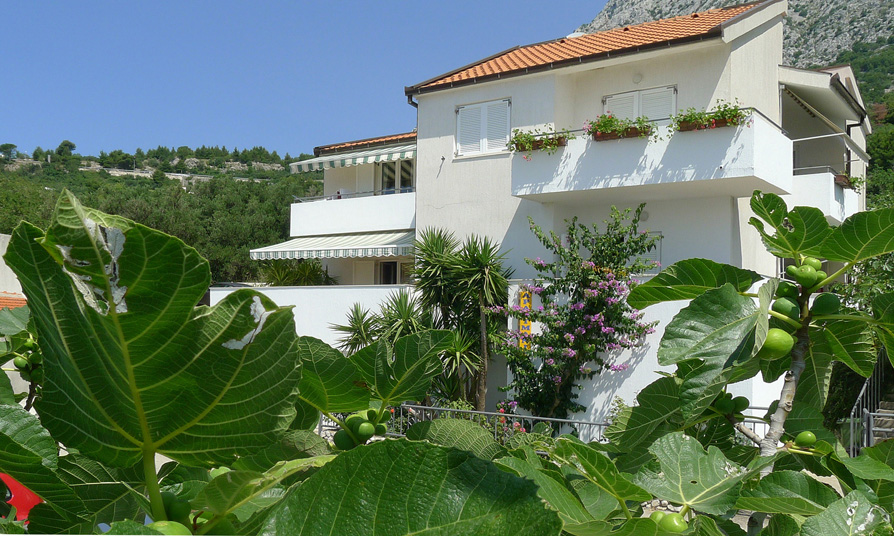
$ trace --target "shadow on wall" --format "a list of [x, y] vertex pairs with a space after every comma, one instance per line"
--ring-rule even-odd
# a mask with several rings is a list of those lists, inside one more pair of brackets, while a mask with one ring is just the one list
[[[585, 380], [579, 393], [578, 401], [582, 403], [589, 402], [588, 410], [573, 415], [569, 418], [591, 421], [605, 421], [611, 412], [613, 400], [625, 384], [629, 385], [633, 384], [645, 386], [653, 379], [654, 372], [643, 367], [650, 352], [654, 354], [657, 349], [653, 350], [649, 342], [630, 350], [611, 352], [606, 360], [607, 364], [628, 364], [628, 369], [617, 371], [608, 370], [596, 375], [589, 383]], [[630, 406], [634, 403], [633, 397], [624, 396], [624, 402]], [[644, 381], [642, 375], [649, 375], [648, 381]]]

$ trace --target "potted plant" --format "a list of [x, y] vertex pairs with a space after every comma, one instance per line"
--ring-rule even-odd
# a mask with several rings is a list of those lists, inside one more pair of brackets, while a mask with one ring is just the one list
[[509, 141], [509, 145], [512, 151], [528, 153], [524, 156], [526, 160], [530, 159], [530, 153], [535, 150], [540, 150], [544, 151], [548, 154], [554, 154], [559, 148], [567, 145], [567, 140], [576, 138], [573, 134], [567, 130], [556, 131], [553, 127], [549, 127], [544, 130], [536, 129], [528, 131], [517, 129], [513, 130], [513, 135]]
[[655, 131], [654, 124], [649, 121], [646, 117], [638, 117], [633, 120], [619, 118], [609, 113], [599, 116], [594, 120], [586, 121], [584, 125], [584, 131], [596, 141], [602, 141], [635, 137], [646, 137], [650, 135]]
[[739, 106], [738, 101], [731, 103], [720, 100], [715, 108], [709, 111], [704, 110], [699, 111], [691, 107], [685, 111], [672, 117], [674, 129], [678, 131], [687, 131], [702, 130], [742, 124], [748, 116], [748, 112]]

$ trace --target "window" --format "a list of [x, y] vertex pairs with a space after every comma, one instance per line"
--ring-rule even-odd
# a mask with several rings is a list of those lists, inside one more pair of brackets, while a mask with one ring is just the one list
[[618, 117], [626, 119], [633, 119], [640, 116], [644, 116], [654, 121], [668, 120], [672, 114], [676, 113], [676, 88], [672, 86], [630, 92], [606, 96], [603, 100], [604, 113], [611, 113]]
[[383, 194], [400, 193], [412, 192], [415, 184], [415, 171], [414, 160], [402, 160], [394, 162], [387, 162], [379, 163], [377, 167], [378, 181], [379, 188]]
[[510, 123], [509, 119], [510, 99], [460, 106], [456, 110], [457, 119], [456, 134], [456, 155], [470, 155], [497, 152], [507, 150], [510, 133], [509, 129]]

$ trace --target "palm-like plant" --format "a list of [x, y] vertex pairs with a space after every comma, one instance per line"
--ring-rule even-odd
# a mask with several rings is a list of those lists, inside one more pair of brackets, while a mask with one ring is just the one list
[[379, 328], [377, 315], [373, 314], [368, 310], [363, 308], [361, 303], [354, 303], [348, 315], [348, 321], [346, 325], [331, 324], [332, 329], [346, 335], [338, 340], [339, 349], [349, 354], [353, 354], [364, 347], [374, 342], [378, 338]]
[[459, 243], [452, 232], [441, 229], [427, 229], [422, 231], [415, 243], [415, 264], [412, 272], [421, 305], [439, 313], [439, 323], [441, 327], [450, 327], [452, 322], [451, 314], [460, 298], [456, 290], [453, 272], [458, 263], [457, 254]]
[[260, 267], [259, 275], [262, 282], [269, 286], [310, 286], [333, 285], [337, 284], [337, 280], [329, 274], [318, 259], [284, 259], [263, 261]]
[[476, 354], [477, 336], [460, 327], [451, 331], [453, 336], [450, 340], [450, 346], [440, 355], [444, 370], [435, 378], [432, 386], [436, 397], [445, 400], [471, 399], [472, 395], [472, 386], [469, 380], [475, 376], [480, 364], [480, 357]]
[[485, 237], [481, 238], [473, 235], [466, 240], [457, 257], [458, 263], [453, 273], [467, 303], [477, 305], [479, 321], [480, 347], [480, 365], [477, 372], [476, 407], [478, 411], [485, 411], [486, 381], [489, 357], [487, 308], [497, 305], [504, 305], [508, 300], [508, 281], [514, 271], [503, 266], [506, 254], [499, 252], [499, 245]]
[[433, 328], [433, 320], [431, 314], [422, 307], [419, 302], [409, 289], [403, 288], [391, 294], [382, 305], [381, 309], [378, 315], [378, 335], [393, 344], [398, 338]]

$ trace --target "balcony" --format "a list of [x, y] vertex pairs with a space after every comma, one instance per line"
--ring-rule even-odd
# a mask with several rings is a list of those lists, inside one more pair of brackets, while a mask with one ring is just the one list
[[843, 186], [840, 180], [835, 179], [845, 176], [831, 167], [819, 167], [799, 168], [794, 170], [795, 175], [790, 205], [804, 205], [818, 207], [831, 225], [840, 225], [846, 217], [860, 210], [860, 194], [853, 189]]
[[411, 189], [405, 189], [399, 193], [393, 190], [385, 192], [370, 192], [302, 199], [291, 205], [290, 236], [307, 236], [415, 229], [415, 192]]
[[636, 138], [597, 142], [583, 137], [568, 141], [568, 146], [552, 155], [536, 151], [527, 162], [520, 153], [513, 154], [511, 183], [512, 195], [541, 202], [582, 203], [626, 203], [678, 198], [717, 197], [721, 196], [748, 197], [755, 190], [780, 194], [790, 194], [792, 186], [792, 143], [775, 124], [755, 111], [744, 125], [689, 132], [676, 132], [670, 135], [667, 127], [659, 127], [661, 137], [658, 141]]

